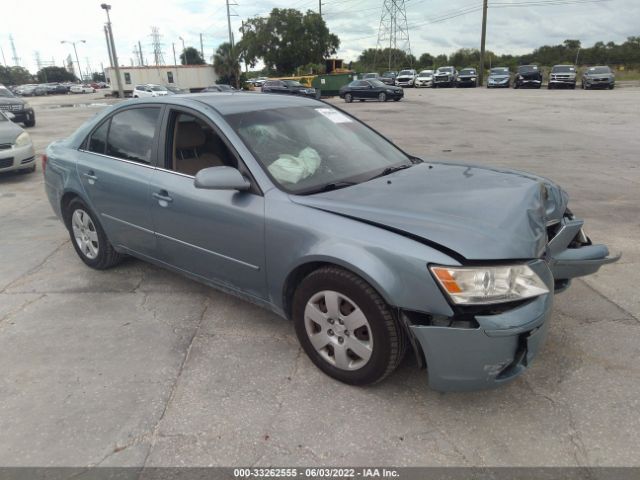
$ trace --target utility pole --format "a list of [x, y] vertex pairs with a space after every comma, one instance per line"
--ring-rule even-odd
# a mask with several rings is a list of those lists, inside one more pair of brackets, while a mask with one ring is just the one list
[[177, 63], [175, 47], [175, 42], [172, 42], [173, 57], [174, 61], [174, 66], [178, 67], [177, 66]]
[[321, 18], [322, 16], [322, 0], [318, 0], [319, 8], [319, 14]]
[[233, 46], [233, 38], [231, 26], [230, 15], [231, 17], [230, 11], [230, 7], [229, 0], [226, 0], [226, 5], [227, 15], [228, 25], [229, 43], [232, 48]]
[[112, 54], [111, 44], [110, 43], [108, 29], [106, 23], [104, 26], [104, 29], [105, 37], [108, 51], [109, 61], [112, 68], [114, 65]]
[[576, 68], [578, 65], [579, 56], [581, 48], [579, 47], [577, 51], [575, 63]]
[[486, 28], [488, 4], [488, 0], [484, 0], [483, 3], [482, 31], [481, 38], [480, 63], [479, 76], [479, 85], [483, 86], [485, 64], [484, 60], [485, 54]]
[[3, 64], [6, 68], [7, 65], [6, 60], [3, 49], [1, 48], [3, 47], [0, 47], [0, 52], [2, 57], [3, 63]]
[[140, 66], [144, 66], [144, 59], [140, 41], [138, 41], [138, 49], [140, 62]]
[[183, 37], [180, 36], [179, 38], [182, 42], [183, 50], [183, 56], [184, 56], [183, 60], [185, 65], [189, 65], [189, 62], [188, 53], [186, 50], [185, 43]]
[[112, 53], [113, 65], [115, 70], [118, 89], [118, 94], [119, 98], [124, 98], [124, 93], [122, 85], [122, 81], [120, 76], [120, 72], [113, 35], [109, 12], [112, 6], [104, 3], [100, 7], [105, 10], [107, 15], [108, 22], [107, 23], [107, 28], [109, 36], [109, 42], [111, 46]]
[[[406, 56], [411, 56], [411, 49], [409, 35], [409, 30], [406, 13], [405, 0], [384, 0], [383, 8], [380, 21], [377, 44], [374, 57], [374, 71], [377, 67], [378, 52], [383, 50], [383, 48], [388, 48], [389, 57], [388, 60], [388, 70], [395, 70], [398, 65], [398, 51], [400, 50], [404, 52]], [[400, 64], [400, 68], [404, 67]]]
[[203, 40], [202, 33], [200, 33], [200, 38], [201, 56], [203, 60], [205, 59], [204, 55], [203, 44]]

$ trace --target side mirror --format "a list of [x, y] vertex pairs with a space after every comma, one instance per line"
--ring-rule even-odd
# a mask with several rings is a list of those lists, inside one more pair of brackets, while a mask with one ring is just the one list
[[236, 168], [224, 166], [206, 168], [197, 172], [194, 181], [194, 186], [200, 189], [223, 190], [232, 190], [245, 191], [249, 189], [251, 185], [249, 181]]

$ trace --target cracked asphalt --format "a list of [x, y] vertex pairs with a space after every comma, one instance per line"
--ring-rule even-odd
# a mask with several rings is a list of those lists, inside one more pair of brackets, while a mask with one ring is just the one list
[[[640, 160], [640, 88], [623, 88], [612, 91], [458, 90], [409, 90], [402, 103], [336, 103], [371, 124], [406, 150], [426, 158], [525, 169], [558, 181], [571, 194], [571, 210], [585, 218], [588, 234], [625, 254], [621, 261], [588, 278], [576, 281], [569, 291], [557, 297], [548, 340], [531, 369], [514, 383], [492, 391], [441, 394], [427, 389], [425, 371], [417, 370], [409, 357], [389, 379], [372, 387], [354, 388], [333, 381], [317, 370], [300, 350], [291, 324], [267, 311], [132, 258], [109, 272], [90, 271], [76, 256], [63, 226], [55, 217], [44, 194], [41, 169], [32, 175], [0, 174], [0, 235], [2, 240], [0, 284], [0, 466], [188, 466], [231, 465], [560, 466], [639, 466], [640, 422], [640, 268]], [[33, 99], [39, 125], [29, 130], [40, 153], [51, 140], [65, 136], [110, 102], [97, 94]]]

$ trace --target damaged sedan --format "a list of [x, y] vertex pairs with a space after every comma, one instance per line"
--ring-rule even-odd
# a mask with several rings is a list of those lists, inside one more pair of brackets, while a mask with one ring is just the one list
[[567, 194], [550, 180], [521, 172], [423, 160], [409, 154], [354, 117], [326, 103], [301, 97], [237, 92], [165, 97], [123, 102], [103, 111], [66, 139], [50, 144], [43, 159], [46, 192], [54, 210], [68, 230], [73, 247], [84, 264], [97, 270], [113, 267], [128, 255], [159, 265], [264, 307], [291, 320], [304, 351], [322, 372], [352, 386], [378, 382], [392, 373], [409, 350], [427, 372], [429, 385], [438, 391], [471, 390], [498, 386], [517, 377], [530, 365], [544, 341], [551, 319], [554, 296], [568, 287], [573, 278], [590, 274], [616, 259], [603, 244], [593, 244], [582, 228], [584, 222], [569, 211]]

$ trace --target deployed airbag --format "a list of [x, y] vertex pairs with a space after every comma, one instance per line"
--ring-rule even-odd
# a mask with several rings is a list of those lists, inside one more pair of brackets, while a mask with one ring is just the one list
[[296, 184], [300, 181], [314, 174], [320, 165], [321, 161], [319, 154], [314, 148], [307, 147], [299, 152], [298, 156], [287, 154], [281, 154], [276, 161], [269, 165], [268, 170], [278, 181]]

